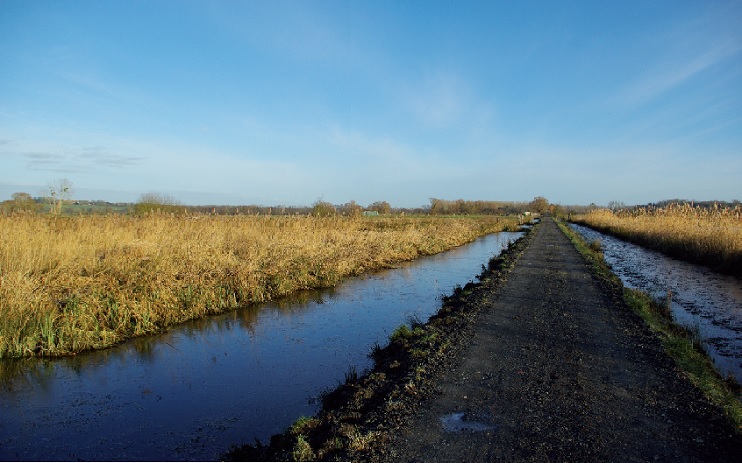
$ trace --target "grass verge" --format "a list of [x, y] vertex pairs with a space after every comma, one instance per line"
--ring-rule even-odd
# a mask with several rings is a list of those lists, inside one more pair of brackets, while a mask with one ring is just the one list
[[605, 262], [601, 251], [595, 243], [588, 244], [580, 235], [569, 228], [565, 223], [558, 221], [557, 223], [562, 231], [591, 266], [597, 278], [603, 283], [611, 286], [615, 292], [619, 293], [626, 304], [643, 319], [646, 324], [659, 339], [665, 351], [674, 361], [678, 368], [712, 403], [721, 408], [733, 424], [737, 432], [742, 433], [742, 404], [740, 400], [740, 385], [733, 380], [722, 378], [705, 352], [693, 332], [674, 322], [668, 307], [652, 298], [643, 292], [624, 287], [619, 278], [613, 273]]

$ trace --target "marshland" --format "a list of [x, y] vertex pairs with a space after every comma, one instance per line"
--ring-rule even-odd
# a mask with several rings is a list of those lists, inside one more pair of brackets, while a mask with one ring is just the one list
[[[53, 452], [56, 457], [137, 459], [158, 454], [162, 459], [209, 459], [235, 444], [257, 437], [264, 441], [302, 415], [312, 415], [326, 389], [361, 374], [369, 365], [367, 354], [380, 345], [401, 325], [418, 324], [437, 310], [437, 298], [474, 277], [481, 266], [517, 235], [500, 230], [517, 230], [524, 216], [459, 215], [449, 202], [441, 215], [412, 216], [226, 215], [161, 212], [96, 215], [13, 213], [0, 216], [3, 367], [6, 415], [15, 417], [1, 426], [7, 456], [41, 456]], [[734, 210], [720, 209], [708, 226], [735, 228]], [[639, 213], [595, 210], [573, 218], [583, 222], [596, 217], [630, 217]], [[95, 439], [72, 445], [64, 443], [91, 424], [101, 431]], [[698, 209], [685, 228], [705, 227]], [[142, 423], [123, 434], [117, 424], [122, 420]], [[593, 245], [608, 256], [607, 239]], [[468, 263], [459, 270], [455, 261], [466, 253]], [[328, 292], [312, 293], [315, 288], [329, 288]], [[37, 444], [42, 433], [49, 444]], [[654, 212], [659, 221], [668, 212]], [[378, 270], [398, 267], [390, 274]]]
[[272, 301], [186, 322], [154, 335], [137, 337], [111, 348], [58, 358], [5, 358], [0, 364], [0, 416], [0, 459], [59, 460], [79, 459], [96, 460], [211, 460], [234, 445], [258, 438], [265, 441], [303, 415], [310, 416], [318, 410], [321, 395], [354, 374], [360, 374], [372, 363], [368, 355], [377, 345], [383, 345], [398, 326], [425, 320], [439, 309], [441, 296], [475, 278], [485, 264], [522, 233], [504, 232], [488, 235], [448, 251], [396, 264], [395, 268], [365, 273], [322, 291], [305, 290]]
[[687, 202], [672, 202], [663, 207], [648, 206], [614, 210], [598, 209], [573, 217], [574, 221], [681, 259], [706, 265], [716, 270], [742, 276], [742, 207], [738, 204], [722, 206], [716, 203], [706, 207]]
[[392, 267], [421, 256], [439, 253], [493, 232], [517, 228], [517, 219], [492, 216], [444, 217], [243, 216], [150, 214], [140, 215], [91, 215], [65, 216], [25, 213], [0, 215], [0, 358], [27, 356], [55, 356], [108, 347], [131, 337], [153, 334], [184, 321], [274, 299], [301, 290], [332, 287], [344, 279], [369, 271]]

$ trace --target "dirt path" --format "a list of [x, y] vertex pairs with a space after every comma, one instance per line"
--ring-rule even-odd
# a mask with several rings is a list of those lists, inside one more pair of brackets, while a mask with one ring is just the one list
[[428, 462], [531, 461], [733, 461], [742, 454], [740, 438], [698, 392], [676, 373], [673, 365], [633, 313], [610, 299], [594, 280], [585, 262], [556, 225], [547, 217], [503, 285], [480, 312], [470, 342], [452, 368], [440, 380], [436, 393], [421, 404], [418, 414], [395, 436], [383, 453], [388, 461]]

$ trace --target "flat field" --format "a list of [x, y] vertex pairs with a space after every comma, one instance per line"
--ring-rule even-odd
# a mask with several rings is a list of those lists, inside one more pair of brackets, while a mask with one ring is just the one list
[[280, 297], [301, 289], [331, 287], [343, 279], [367, 271], [391, 267], [400, 262], [445, 251], [486, 234], [517, 227], [517, 219], [489, 216], [453, 217], [385, 217], [363, 218], [333, 217], [218, 216], [122, 215], [59, 217], [31, 214], [0, 216], [0, 357], [69, 355], [88, 349], [105, 348], [131, 337], [163, 331], [173, 324]]
[[664, 208], [641, 208], [630, 210], [612, 211], [605, 209], [592, 211], [586, 214], [574, 217], [574, 221], [678, 258], [709, 266], [716, 270], [742, 276], [742, 207], [728, 208], [706, 208], [685, 204], [672, 204]]

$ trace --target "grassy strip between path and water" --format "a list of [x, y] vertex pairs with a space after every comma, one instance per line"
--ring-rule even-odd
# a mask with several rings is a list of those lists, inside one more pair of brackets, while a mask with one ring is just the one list
[[379, 217], [371, 218], [284, 216], [174, 216], [168, 215], [126, 216], [122, 215], [58, 217], [30, 214], [0, 215], [0, 358], [67, 355], [90, 349], [104, 348], [132, 337], [155, 333], [181, 322], [284, 296], [298, 290], [331, 287], [348, 277], [450, 249], [492, 232], [517, 229], [517, 219], [491, 216], [473, 216], [449, 218], [423, 217]]
[[591, 265], [596, 276], [622, 294], [623, 298], [627, 305], [640, 315], [649, 327], [659, 338], [665, 351], [675, 362], [679, 369], [713, 403], [723, 409], [725, 414], [733, 423], [738, 432], [742, 432], [742, 404], [740, 400], [740, 386], [730, 379], [723, 379], [714, 367], [712, 362], [705, 352], [696, 336], [689, 330], [673, 322], [669, 307], [661, 301], [656, 301], [643, 292], [624, 287], [619, 278], [613, 274], [603, 258], [599, 242], [586, 243], [583, 238], [562, 222], [557, 222], [561, 229], [583, 256]]
[[483, 267], [478, 283], [471, 282], [463, 287], [456, 287], [452, 295], [444, 297], [442, 308], [425, 323], [415, 320], [394, 330], [386, 347], [376, 346], [370, 355], [375, 364], [370, 371], [360, 376], [355, 370], [348, 371], [345, 383], [322, 395], [322, 408], [314, 417], [302, 417], [283, 433], [273, 436], [269, 443], [235, 447], [222, 457], [227, 460], [240, 461], [303, 461], [312, 460], [335, 461], [369, 461], [390, 439], [394, 430], [411, 416], [419, 405], [420, 399], [434, 393], [436, 376], [447, 367], [455, 349], [470, 332], [472, 321], [485, 302], [484, 297], [505, 278], [533, 235], [530, 231]]

